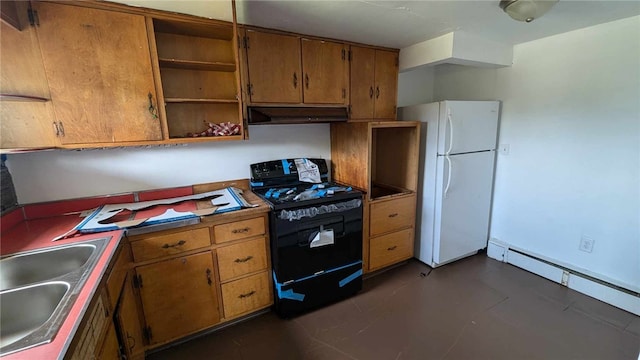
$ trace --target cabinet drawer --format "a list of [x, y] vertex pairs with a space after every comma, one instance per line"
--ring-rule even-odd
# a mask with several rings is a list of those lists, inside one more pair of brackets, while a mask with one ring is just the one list
[[403, 228], [414, 226], [415, 220], [415, 196], [411, 196], [377, 203], [372, 203], [370, 211], [370, 236], [374, 236]]
[[254, 240], [247, 241], [217, 249], [217, 255], [220, 279], [223, 282], [238, 276], [257, 271], [267, 269], [266, 246], [264, 237]]
[[372, 270], [407, 259], [413, 256], [414, 242], [414, 228], [409, 228], [375, 238], [370, 238], [370, 263], [369, 265]]
[[221, 243], [263, 234], [265, 233], [265, 226], [263, 216], [258, 218], [255, 218], [231, 223], [218, 225], [214, 227], [214, 237], [215, 243]]
[[271, 288], [269, 281], [269, 271], [265, 272], [235, 281], [224, 284], [222, 284], [222, 290], [224, 313], [226, 319], [257, 309], [270, 305], [272, 301]]
[[137, 241], [131, 242], [131, 247], [134, 259], [137, 262], [180, 253], [184, 251], [196, 249], [211, 245], [208, 227], [164, 235], [150, 237]]

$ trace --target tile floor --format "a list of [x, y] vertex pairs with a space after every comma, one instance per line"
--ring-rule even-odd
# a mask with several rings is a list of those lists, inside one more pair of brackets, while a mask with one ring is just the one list
[[362, 291], [356, 296], [321, 309], [285, 321], [270, 312], [187, 342], [149, 355], [150, 360], [179, 359], [280, 359], [340, 360], [347, 359], [376, 360], [429, 359], [637, 359], [640, 346], [640, 317], [608, 305], [513, 266], [495, 261], [481, 254], [433, 270], [414, 260], [365, 280]]

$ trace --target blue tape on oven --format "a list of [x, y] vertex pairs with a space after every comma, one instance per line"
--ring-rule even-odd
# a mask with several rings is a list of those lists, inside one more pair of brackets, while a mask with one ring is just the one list
[[276, 190], [277, 189], [271, 188], [265, 193], [265, 198], [270, 198], [272, 194], [272, 192]]
[[262, 182], [250, 182], [250, 185], [253, 187], [259, 187], [264, 186], [264, 183]]
[[289, 289], [284, 291], [282, 291], [282, 286], [283, 285], [278, 282], [274, 271], [273, 274], [274, 284], [275, 286], [278, 298], [283, 299], [288, 299], [298, 301], [304, 301], [305, 295], [303, 294], [294, 292], [293, 289]]
[[339, 281], [339, 287], [343, 287], [347, 284], [361, 276], [362, 276], [362, 269], [360, 269], [350, 275]]
[[287, 159], [282, 159], [282, 163], [284, 174], [286, 175], [290, 174], [290, 164]]
[[355, 265], [362, 264], [362, 261], [356, 261], [356, 262], [345, 265], [328, 270], [321, 272], [295, 280], [291, 283], [294, 283], [301, 282], [312, 278], [326, 274], [344, 269]]

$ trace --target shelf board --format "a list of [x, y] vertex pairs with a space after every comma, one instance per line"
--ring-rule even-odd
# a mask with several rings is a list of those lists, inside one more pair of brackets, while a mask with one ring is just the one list
[[155, 32], [169, 33], [190, 36], [202, 37], [225, 40], [233, 40], [233, 27], [231, 23], [225, 24], [204, 24], [185, 22], [154, 19], [154, 28]]
[[165, 103], [200, 103], [207, 104], [205, 103], [218, 104], [216, 103], [223, 104], [238, 103], [238, 100], [234, 99], [205, 99], [185, 98], [165, 98]]
[[29, 102], [45, 102], [50, 100], [45, 98], [34, 96], [25, 95], [5, 94], [0, 94], [0, 101], [8, 101]]
[[159, 58], [160, 66], [180, 69], [195, 70], [213, 71], [234, 72], [236, 69], [236, 65], [233, 63], [213, 62], [199, 61], [176, 59]]
[[200, 137], [171, 137], [163, 142], [171, 144], [172, 143], [180, 144], [178, 143], [199, 142], [223, 141], [238, 140], [243, 140], [243, 134], [239, 134], [237, 135], [222, 136]]

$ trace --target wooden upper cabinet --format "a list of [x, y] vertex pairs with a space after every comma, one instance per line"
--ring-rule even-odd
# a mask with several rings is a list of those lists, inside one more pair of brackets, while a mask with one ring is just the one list
[[157, 114], [156, 94], [145, 20], [143, 16], [55, 3], [33, 3], [39, 19], [37, 31], [45, 69], [51, 93], [56, 119], [60, 124], [61, 144], [83, 144], [162, 140], [161, 124]]
[[346, 90], [347, 61], [346, 60], [347, 50], [344, 44], [326, 41], [305, 39], [302, 39], [302, 66], [304, 73], [304, 77], [303, 81], [304, 85], [303, 96], [304, 103], [309, 104], [345, 104], [347, 101]]
[[371, 48], [367, 48], [351, 46], [351, 71], [350, 82], [351, 110], [350, 117], [354, 119], [374, 119], [375, 79], [374, 75], [375, 65], [375, 50]]
[[375, 55], [375, 96], [374, 117], [377, 119], [396, 119], [397, 92], [398, 72], [398, 53], [389, 51], [376, 50]]
[[248, 79], [245, 85], [249, 103], [310, 104], [324, 105], [329, 104], [346, 104], [348, 97], [348, 80], [347, 47], [341, 43], [319, 40], [312, 40], [290, 35], [278, 34], [247, 29], [244, 44], [246, 57]]
[[22, 32], [2, 21], [0, 32], [0, 52], [2, 59], [0, 63], [0, 131], [2, 135], [0, 139], [0, 149], [15, 148], [52, 147], [58, 144], [52, 104], [49, 100], [51, 96], [43, 65], [35, 28], [29, 26], [27, 15], [27, 2], [13, 2], [1, 1], [0, 5], [4, 13], [6, 6], [11, 4], [17, 17], [16, 21], [23, 27]]
[[248, 82], [246, 88], [250, 101], [256, 103], [302, 103], [302, 83], [300, 38], [295, 36], [283, 35], [247, 30], [245, 42], [248, 76]]
[[351, 84], [350, 89], [351, 109], [350, 118], [355, 119], [379, 119], [396, 120], [398, 64], [398, 52], [351, 46]]

